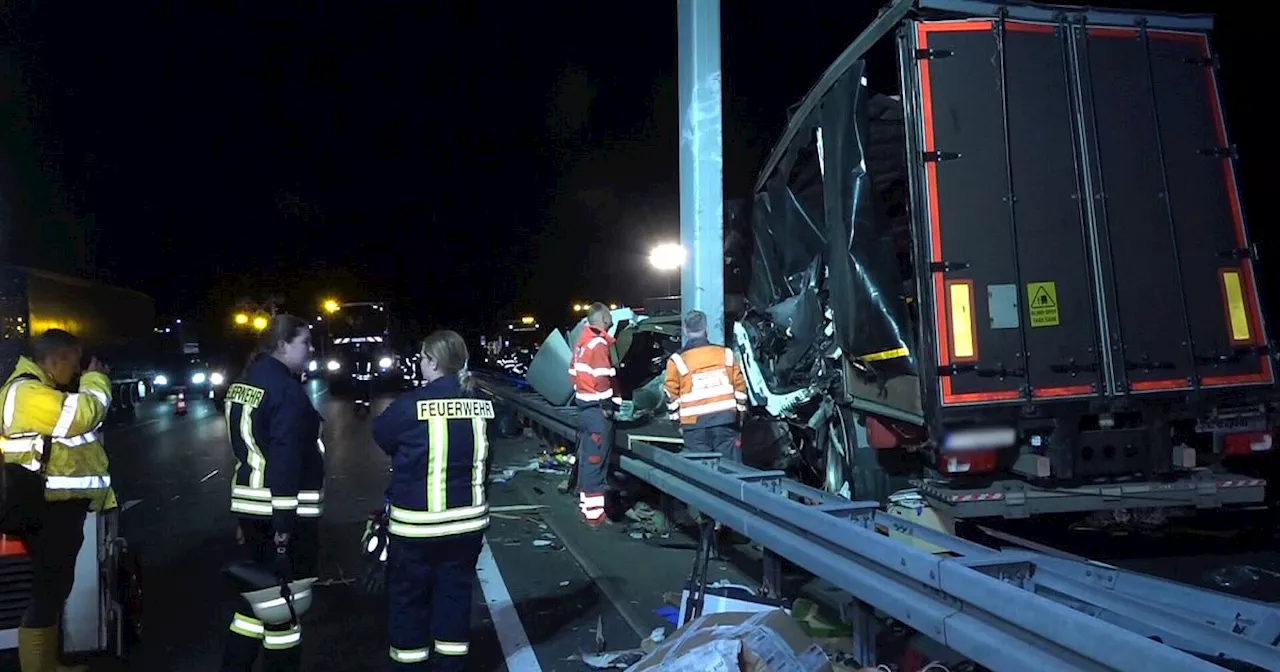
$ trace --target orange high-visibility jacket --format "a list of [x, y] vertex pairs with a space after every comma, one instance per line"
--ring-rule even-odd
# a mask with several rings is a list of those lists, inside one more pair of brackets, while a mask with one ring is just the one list
[[689, 342], [682, 351], [672, 355], [666, 365], [664, 386], [672, 419], [678, 419], [683, 427], [709, 427], [737, 423], [739, 412], [745, 412], [747, 400], [745, 378], [730, 349], [700, 340]]
[[574, 384], [576, 402], [579, 407], [597, 406], [604, 402], [611, 400], [614, 408], [621, 404], [621, 399], [614, 389], [613, 379], [616, 374], [610, 354], [610, 348], [616, 340], [606, 332], [587, 325], [582, 331], [578, 342], [574, 348], [569, 366], [569, 374]]

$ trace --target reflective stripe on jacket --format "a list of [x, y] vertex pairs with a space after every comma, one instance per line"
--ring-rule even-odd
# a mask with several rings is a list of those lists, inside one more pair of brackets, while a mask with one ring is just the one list
[[110, 407], [111, 387], [109, 378], [100, 372], [87, 372], [82, 375], [76, 392], [64, 392], [55, 388], [53, 382], [39, 366], [27, 357], [21, 357], [10, 377], [0, 389], [4, 459], [6, 463], [19, 464], [33, 471], [45, 470], [45, 499], [51, 501], [87, 498], [93, 511], [115, 508], [116, 502], [108, 467], [108, 460], [100, 439], [100, 428]]
[[609, 351], [615, 340], [611, 335], [588, 325], [583, 328], [578, 341], [573, 350], [568, 372], [574, 385], [576, 403], [581, 407], [596, 406], [611, 399], [614, 405], [620, 405], [622, 400], [614, 388], [613, 381], [616, 371]]
[[388, 533], [401, 539], [422, 540], [481, 532], [489, 526], [489, 505], [487, 497], [489, 453], [487, 425], [494, 417], [493, 401], [470, 397], [455, 376], [446, 376], [401, 396], [372, 422], [373, 439], [392, 459]]
[[704, 340], [690, 341], [682, 351], [674, 354], [668, 359], [664, 379], [664, 388], [671, 417], [680, 421], [682, 425], [704, 427], [737, 424], [739, 412], [745, 412], [747, 400], [745, 380], [731, 349], [711, 344]]

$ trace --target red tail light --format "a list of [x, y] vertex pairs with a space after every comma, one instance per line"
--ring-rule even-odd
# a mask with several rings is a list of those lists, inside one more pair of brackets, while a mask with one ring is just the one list
[[1270, 451], [1274, 446], [1274, 436], [1272, 432], [1263, 431], [1261, 432], [1243, 432], [1227, 434], [1222, 437], [1222, 455], [1227, 456], [1241, 456]]
[[939, 462], [938, 469], [942, 474], [957, 475], [986, 474], [996, 470], [998, 462], [998, 450], [971, 450], [959, 452], [940, 452], [938, 458]]

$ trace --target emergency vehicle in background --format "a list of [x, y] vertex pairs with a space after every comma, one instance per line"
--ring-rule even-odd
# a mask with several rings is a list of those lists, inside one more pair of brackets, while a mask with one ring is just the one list
[[[132, 419], [136, 403], [150, 391], [154, 377], [158, 375], [154, 302], [145, 294], [92, 281], [22, 267], [0, 266], [0, 376], [7, 380], [29, 337], [51, 328], [62, 328], [80, 337], [86, 345], [86, 356], [95, 355], [110, 365], [114, 399], [104, 434], [104, 446], [111, 455], [111, 422]], [[101, 514], [90, 512], [84, 527], [85, 540], [76, 563], [75, 585], [63, 616], [63, 652], [68, 653], [110, 652], [122, 656], [141, 637], [141, 576], [138, 560], [118, 532], [118, 510]], [[31, 575], [30, 561], [20, 540], [0, 536], [0, 650], [16, 649], [18, 628], [27, 604]]]
[[324, 331], [324, 342], [316, 346], [318, 358], [308, 364], [309, 374], [323, 377], [329, 381], [330, 388], [336, 395], [350, 395], [359, 391], [359, 386], [365, 386], [370, 393], [384, 392], [402, 389], [407, 386], [412, 375], [399, 353], [399, 331], [395, 326], [385, 303], [379, 301], [338, 303], [335, 310], [329, 312], [322, 323]]
[[523, 378], [546, 332], [542, 324], [533, 316], [526, 315], [516, 319], [502, 322], [494, 332], [480, 337], [481, 355], [479, 364], [493, 370], [503, 371], [518, 378]]
[[[1175, 512], [1263, 503], [1265, 487], [1257, 458], [1273, 451], [1277, 418], [1274, 355], [1256, 288], [1255, 249], [1248, 237], [1219, 93], [1210, 17], [946, 0], [917, 0], [897, 24], [861, 36], [801, 103], [742, 208], [726, 212], [726, 240], [748, 240], [749, 254], [730, 253], [726, 276], [744, 279], [745, 309], [727, 314], [728, 336], [746, 375], [755, 419], [743, 434], [747, 458], [762, 459], [850, 499], [887, 501], [895, 493], [921, 500], [951, 520], [1059, 515], [1096, 524], [1160, 525]], [[564, 405], [565, 335], [550, 335], [530, 367], [529, 383], [554, 406]], [[653, 319], [614, 311], [620, 359], [638, 363], [621, 336]], [[658, 412], [661, 395], [642, 394], [625, 413], [638, 420]], [[869, 81], [876, 55], [897, 60], [894, 76]], [[664, 351], [678, 347], [678, 325], [672, 327]]]

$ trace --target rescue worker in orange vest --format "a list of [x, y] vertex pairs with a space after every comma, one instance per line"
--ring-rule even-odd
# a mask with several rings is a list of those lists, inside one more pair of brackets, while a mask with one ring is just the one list
[[589, 526], [597, 527], [607, 522], [605, 508], [608, 485], [607, 479], [614, 438], [612, 418], [622, 403], [614, 388], [613, 379], [616, 373], [610, 352], [615, 340], [609, 333], [613, 323], [609, 308], [602, 303], [593, 303], [589, 308], [587, 322], [573, 350], [569, 366], [569, 373], [574, 385], [576, 405], [579, 409], [579, 443], [577, 457], [580, 515]]
[[685, 347], [669, 358], [665, 370], [664, 386], [671, 418], [679, 421], [685, 449], [697, 452], [716, 452], [728, 459], [740, 463], [742, 459], [740, 434], [741, 414], [745, 413], [747, 399], [745, 379], [731, 349], [708, 342], [707, 334], [707, 318], [704, 312], [693, 310], [686, 315], [683, 326]]

